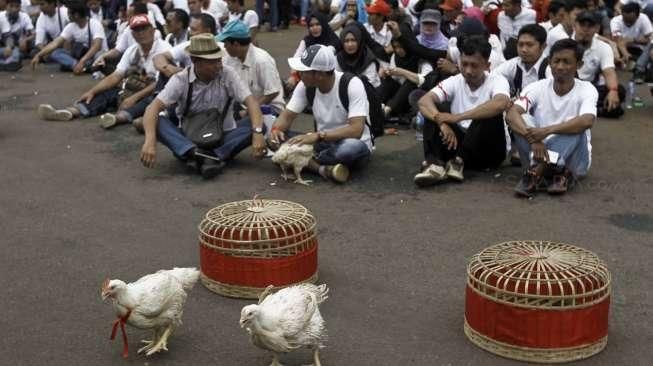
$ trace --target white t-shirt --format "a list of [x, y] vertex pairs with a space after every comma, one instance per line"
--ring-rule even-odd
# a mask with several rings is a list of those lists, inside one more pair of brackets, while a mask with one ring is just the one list
[[[349, 83], [348, 90], [349, 109], [346, 111], [339, 98], [339, 84], [343, 73], [335, 70], [335, 80], [334, 85], [328, 93], [323, 94], [317, 88], [314, 98], [312, 108], [318, 131], [328, 131], [340, 128], [347, 125], [349, 118], [365, 116], [369, 121], [369, 104], [362, 81], [357, 78], [352, 78]], [[302, 81], [297, 86], [286, 108], [295, 113], [302, 113], [308, 105], [308, 100], [306, 96], [306, 89]], [[369, 150], [372, 151], [372, 144], [370, 131], [366, 123], [360, 140], [365, 143]]]
[[538, 24], [543, 27], [547, 32], [551, 30], [553, 27], [551, 20], [547, 20], [549, 21], [542, 22]]
[[548, 55], [550, 49], [554, 43], [560, 40], [570, 38], [570, 35], [566, 32], [562, 23], [559, 24], [549, 30], [547, 34], [546, 48], [543, 54]]
[[388, 29], [387, 24], [384, 23], [383, 26], [379, 32], [376, 32], [373, 26], [369, 23], [365, 23], [364, 26], [370, 35], [376, 42], [385, 47], [391, 43], [392, 37], [392, 32]]
[[35, 29], [35, 45], [44, 44], [48, 42], [48, 35], [51, 41], [58, 37], [63, 29], [69, 23], [68, 10], [64, 5], [55, 9], [53, 16], [48, 16], [42, 12], [37, 19]]
[[190, 34], [187, 30], [182, 33], [181, 38], [177, 38], [174, 33], [168, 33], [165, 38], [165, 41], [169, 43], [172, 47], [173, 46], [186, 41], [189, 39]]
[[[230, 22], [236, 20], [241, 20], [251, 29], [259, 26], [259, 19], [257, 13], [252, 10], [247, 10], [243, 13], [234, 13], [230, 12], [228, 21]], [[241, 18], [242, 15], [242, 20]]]
[[524, 25], [536, 23], [536, 11], [532, 9], [522, 8], [521, 12], [514, 17], [516, 18], [511, 18], [502, 11], [498, 14], [497, 23], [500, 33], [501, 44], [505, 47], [506, 41], [512, 38], [517, 38], [519, 31]]
[[104, 20], [104, 16], [102, 8], [100, 6], [97, 13], [94, 13], [90, 8], [89, 11], [89, 15], [91, 19], [94, 19], [100, 22], [101, 22]]
[[76, 42], [84, 44], [85, 47], [90, 47], [89, 40], [88, 29], [90, 25], [91, 40], [102, 39], [101, 51], [106, 51], [108, 48], [104, 29], [101, 23], [93, 19], [89, 19], [86, 25], [81, 29], [76, 22], [71, 22], [67, 25], [64, 28], [59, 36], [70, 42]]
[[[521, 107], [529, 114], [533, 116], [531, 120], [535, 125], [530, 127], [541, 128], [559, 124], [581, 115], [586, 114], [597, 115], [597, 109], [598, 93], [595, 87], [591, 83], [576, 79], [574, 86], [566, 95], [560, 96], [553, 89], [554, 79], [544, 79], [531, 84], [522, 91], [519, 98], [514, 103]], [[588, 149], [591, 157], [591, 133], [589, 128], [585, 131], [588, 142]]]
[[172, 0], [173, 8], [174, 9], [181, 9], [187, 12], [188, 13], [189, 11], [188, 4], [187, 0]]
[[[301, 57], [301, 56], [306, 48], [306, 45], [304, 39], [302, 39], [299, 43], [299, 44], [293, 56], [293, 57], [297, 58]], [[330, 45], [326, 47], [328, 47], [332, 50], [335, 55], [336, 51], [334, 47]]]
[[653, 26], [647, 15], [640, 13], [638, 18], [632, 26], [627, 26], [623, 20], [622, 14], [611, 19], [610, 25], [612, 36], [632, 39], [636, 39], [653, 33]]
[[162, 13], [160, 8], [156, 5], [152, 3], [148, 2], [147, 4], [148, 14], [148, 18], [150, 18], [150, 23], [151, 21], [154, 25], [153, 21], [155, 21], [160, 24], [163, 25], [167, 24], [165, 18]]
[[[418, 68], [418, 72], [416, 73], [418, 76], [418, 82], [416, 85], [419, 87], [424, 83], [426, 75], [430, 73], [433, 69], [431, 63], [424, 61], [420, 61]], [[402, 76], [391, 76], [394, 80], [401, 84], [403, 84], [406, 79]], [[396, 67], [395, 54], [392, 54], [389, 64], [388, 63], [389, 67]]]
[[[543, 54], [540, 58], [529, 70], [525, 70], [525, 66], [520, 57], [516, 57], [504, 62], [492, 71], [491, 74], [501, 75], [508, 81], [512, 91], [516, 90], [515, 88], [522, 90], [527, 86], [539, 80], [539, 71], [543, 61], [547, 57]], [[515, 76], [518, 68], [522, 69], [522, 85], [517, 86], [513, 85]], [[545, 78], [551, 78], [552, 76], [550, 68], [546, 66], [545, 73]]]
[[170, 50], [171, 46], [165, 41], [160, 39], [154, 39], [154, 42], [148, 54], [144, 54], [139, 44], [132, 45], [125, 51], [116, 67], [116, 71], [121, 72], [124, 76], [130, 67], [134, 66], [144, 70], [149, 77], [156, 79], [158, 72], [154, 66], [153, 61], [154, 56], [160, 53]]
[[[500, 41], [496, 35], [491, 34], [488, 41], [492, 48], [491, 53], [489, 58], [490, 66], [490, 70], [493, 70], [506, 60], [503, 54], [503, 48]], [[457, 47], [457, 37], [451, 37], [449, 41], [448, 55], [452, 62], [460, 67], [461, 65], [461, 55], [460, 51]]]
[[177, 65], [181, 67], [185, 67], [191, 65], [191, 59], [189, 55], [186, 51], [186, 49], [190, 44], [190, 40], [189, 40], [176, 45], [169, 50], [173, 60], [177, 63]]
[[16, 35], [21, 36], [25, 35], [25, 34], [34, 30], [31, 19], [27, 13], [20, 11], [19, 12], [18, 20], [12, 24], [8, 20], [6, 11], [0, 11], [0, 32], [3, 34], [9, 32]]
[[223, 59], [223, 63], [233, 68], [239, 76], [247, 85], [254, 96], [257, 97], [277, 93], [277, 96], [269, 103], [279, 111], [283, 110], [285, 104], [283, 100], [283, 88], [275, 60], [267, 51], [250, 44], [244, 62], [237, 58], [226, 55]]
[[221, 0], [211, 0], [208, 9], [209, 12], [218, 20], [228, 13], [228, 8], [226, 2]]
[[638, 3], [640, 6], [641, 10], [643, 10], [645, 9], [647, 5], [653, 5], [653, 0], [620, 0], [619, 2], [625, 5], [626, 4], [633, 2]]
[[615, 69], [614, 59], [614, 55], [611, 47], [606, 43], [595, 36], [592, 41], [590, 47], [584, 51], [583, 58], [583, 65], [578, 71], [578, 75], [579, 79], [591, 82], [595, 81], [598, 74], [599, 76], [597, 84], [602, 86], [605, 82], [602, 75], [599, 75], [602, 71], [611, 68]]
[[[462, 113], [470, 110], [490, 100], [497, 95], [505, 95], [508, 99], [510, 96], [510, 88], [507, 80], [502, 75], [493, 75], [486, 73], [486, 78], [483, 84], [473, 91], [469, 87], [462, 74], [459, 73], [444, 80], [431, 90], [438, 98], [440, 102], [451, 102], [451, 114], [457, 114]], [[464, 120], [458, 123], [463, 129], [467, 129], [472, 121], [470, 120]]]
[[[133, 36], [131, 28], [126, 28], [117, 38], [116, 43], [114, 48], [122, 53], [126, 51], [130, 47], [137, 43]], [[159, 30], [155, 29], [154, 39], [161, 39], [161, 34]]]
[[[360, 75], [366, 77], [372, 86], [376, 87], [375, 88], [380, 86], [381, 84], [380, 78], [378, 74], [378, 68], [376, 63], [372, 61]], [[338, 63], [336, 66], [336, 70], [338, 71], [342, 71], [342, 69]]]

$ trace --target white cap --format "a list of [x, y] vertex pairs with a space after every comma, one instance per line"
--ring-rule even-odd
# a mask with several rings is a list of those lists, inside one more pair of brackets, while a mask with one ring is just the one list
[[331, 71], [335, 69], [337, 61], [335, 56], [331, 48], [323, 45], [315, 44], [307, 48], [303, 53], [301, 57], [289, 58], [288, 61], [289, 65], [293, 70], [300, 71], [308, 71], [312, 70], [317, 71]]

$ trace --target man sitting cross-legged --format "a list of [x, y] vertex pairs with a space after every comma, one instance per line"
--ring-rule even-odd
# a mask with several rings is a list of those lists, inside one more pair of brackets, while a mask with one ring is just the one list
[[[78, 117], [88, 118], [102, 114], [101, 120], [103, 128], [111, 128], [118, 124], [131, 123], [133, 119], [142, 116], [155, 87], [156, 72], [152, 60], [154, 55], [171, 47], [164, 40], [154, 38], [154, 28], [145, 14], [132, 16], [129, 24], [137, 43], [126, 50], [115, 71], [83, 94], [77, 103], [65, 109], [58, 110], [48, 104], [39, 105], [38, 114], [42, 119], [51, 120], [66, 121]], [[103, 114], [116, 107], [118, 111], [117, 115]]]
[[[421, 172], [414, 177], [414, 183], [420, 187], [432, 185], [450, 178], [457, 181], [463, 181], [463, 166], [478, 169], [496, 168], [502, 164], [506, 154], [506, 143], [503, 113], [510, 103], [508, 82], [502, 75], [488, 75], [491, 47], [486, 38], [479, 36], [473, 36], [466, 39], [462, 45], [461, 72], [444, 80], [419, 100], [419, 109], [426, 119], [423, 132], [424, 159]], [[444, 112], [446, 102], [450, 102], [450, 113]]]
[[507, 113], [506, 119], [515, 134], [515, 142], [518, 148], [524, 174], [514, 191], [520, 196], [531, 197], [544, 181], [543, 177], [553, 175], [545, 189], [551, 194], [561, 194], [566, 192], [570, 178], [582, 177], [587, 174], [591, 160], [590, 130], [596, 118], [598, 93], [592, 84], [575, 78], [576, 72], [582, 65], [583, 51], [577, 42], [571, 39], [565, 39], [556, 42], [551, 48], [550, 63], [553, 79], [544, 79], [529, 85], [522, 92], [519, 98]]
[[[191, 37], [187, 51], [193, 64], [173, 75], [162, 90], [147, 108], [143, 120], [145, 139], [141, 152], [141, 161], [145, 167], [153, 168], [156, 158], [156, 148], [157, 138], [172, 151], [175, 156], [185, 162], [190, 169], [197, 171], [206, 179], [214, 177], [222, 171], [227, 161], [252, 144], [254, 158], [262, 158], [267, 151], [265, 145], [263, 120], [259, 104], [245, 83], [231, 67], [221, 65], [225, 53], [216, 42], [212, 34], [200, 34]], [[247, 108], [249, 117], [238, 120], [234, 120], [233, 103], [244, 103]], [[176, 103], [175, 115], [180, 124], [173, 123], [169, 117], [160, 116], [160, 112]]]
[[[368, 162], [372, 151], [372, 138], [369, 127], [366, 121], [369, 114], [369, 105], [364, 86], [361, 80], [353, 75], [335, 71], [337, 60], [331, 48], [317, 44], [307, 47], [301, 57], [288, 59], [291, 68], [300, 72], [302, 82], [297, 85], [289, 102], [272, 127], [269, 139], [271, 148], [275, 149], [289, 137], [295, 135], [286, 142], [290, 144], [307, 144], [314, 145], [314, 158], [309, 162], [308, 169], [328, 179], [341, 183], [346, 182], [349, 176], [349, 168], [358, 167]], [[303, 134], [292, 133], [289, 129], [299, 113], [303, 112], [308, 105], [312, 108], [316, 131]]]

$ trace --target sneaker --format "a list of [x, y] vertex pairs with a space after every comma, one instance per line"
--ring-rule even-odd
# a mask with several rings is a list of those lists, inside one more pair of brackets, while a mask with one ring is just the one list
[[37, 113], [40, 118], [44, 120], [57, 121], [69, 121], [73, 119], [73, 115], [71, 111], [64, 109], [56, 110], [52, 105], [48, 104], [42, 104], [38, 106]]
[[133, 127], [140, 133], [143, 134], [144, 132], [143, 118], [141, 117], [134, 119], [132, 122]]
[[349, 176], [349, 169], [345, 165], [341, 164], [337, 164], [332, 166], [326, 166], [325, 171], [326, 177], [336, 182], [340, 183], [344, 183], [348, 180]]
[[461, 182], [464, 180], [463, 170], [464, 166], [464, 163], [461, 157], [457, 157], [447, 162], [446, 167], [446, 176], [451, 179]]
[[429, 186], [434, 185], [445, 180], [446, 178], [446, 173], [445, 169], [440, 165], [432, 164], [427, 167], [421, 172], [414, 176], [414, 183], [419, 187], [425, 187]]
[[538, 181], [537, 177], [529, 170], [529, 171], [524, 172], [521, 179], [518, 183], [514, 189], [516, 195], [523, 197], [529, 198], [533, 196], [537, 190]]
[[204, 159], [200, 169], [200, 173], [204, 179], [209, 179], [213, 178], [222, 172], [222, 171], [226, 165], [225, 161], [219, 160], [219, 161], [211, 159]]
[[117, 124], [117, 120], [115, 115], [110, 113], [107, 113], [103, 114], [99, 117], [100, 121], [100, 126], [105, 129], [110, 129], [116, 126]]

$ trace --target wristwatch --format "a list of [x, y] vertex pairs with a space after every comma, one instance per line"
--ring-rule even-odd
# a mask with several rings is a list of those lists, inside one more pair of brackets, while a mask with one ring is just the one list
[[252, 132], [258, 134], [262, 134], [263, 132], [263, 131], [262, 127], [253, 127], [252, 130]]
[[327, 135], [326, 131], [318, 131], [318, 139], [319, 141], [323, 141], [325, 140]]

